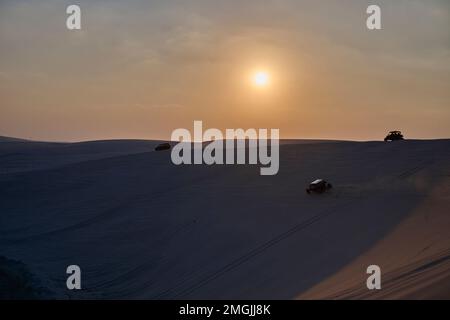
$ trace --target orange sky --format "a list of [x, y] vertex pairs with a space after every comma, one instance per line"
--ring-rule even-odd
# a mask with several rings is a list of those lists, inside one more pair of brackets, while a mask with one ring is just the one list
[[[118, 138], [168, 139], [173, 130], [180, 127], [192, 129], [194, 120], [202, 120], [206, 128], [279, 128], [281, 138], [308, 138], [366, 140], [383, 138], [387, 130], [403, 130], [407, 138], [450, 138], [450, 3], [446, 1], [376, 1], [382, 9], [382, 31], [368, 31], [365, 26], [366, 8], [371, 1], [297, 1], [289, 0], [267, 1], [264, 6], [258, 1], [166, 1], [78, 1], [82, 10], [82, 31], [68, 31], [65, 26], [67, 1], [45, 0], [36, 2], [0, 1], [0, 134], [39, 140], [69, 141]], [[255, 88], [250, 77], [256, 70], [264, 70], [270, 75], [270, 83], [264, 88]]]

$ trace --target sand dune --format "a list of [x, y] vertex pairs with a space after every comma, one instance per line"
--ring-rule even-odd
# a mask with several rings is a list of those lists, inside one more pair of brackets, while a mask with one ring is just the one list
[[[373, 298], [450, 298], [450, 191], [450, 140], [388, 142], [284, 141], [280, 148], [280, 172], [274, 176], [259, 176], [259, 166], [175, 166], [170, 163], [170, 152], [153, 152], [156, 141], [101, 141], [69, 144], [0, 140], [0, 273], [6, 281], [0, 282], [1, 297], [100, 298], [175, 299], [265, 299], [326, 298], [330, 299]], [[382, 269], [382, 290], [375, 292], [366, 289], [366, 266], [377, 263]], [[306, 185], [319, 176], [333, 183], [334, 189], [330, 194], [309, 196], [305, 192]], [[82, 291], [66, 290], [66, 266], [78, 264], [82, 270]]]

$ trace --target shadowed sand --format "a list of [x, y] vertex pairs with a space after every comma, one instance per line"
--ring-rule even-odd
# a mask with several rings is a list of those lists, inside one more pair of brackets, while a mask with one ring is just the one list
[[[240, 165], [216, 166], [174, 166], [170, 160], [170, 152], [153, 152], [156, 141], [123, 140], [76, 143], [44, 143], [0, 139], [0, 236], [1, 274], [7, 279], [17, 264], [32, 274], [34, 286], [39, 286], [39, 296], [63, 298], [230, 299], [361, 298], [449, 298], [450, 210], [450, 140], [389, 142], [283, 141], [280, 150], [280, 170], [277, 176], [259, 176], [259, 166]], [[365, 285], [366, 267], [377, 263], [382, 269], [382, 291], [368, 291]], [[82, 270], [82, 291], [67, 291], [65, 269], [69, 264], [78, 264]], [[305, 186], [316, 178], [328, 179], [334, 186], [332, 193], [321, 196], [305, 194]]]

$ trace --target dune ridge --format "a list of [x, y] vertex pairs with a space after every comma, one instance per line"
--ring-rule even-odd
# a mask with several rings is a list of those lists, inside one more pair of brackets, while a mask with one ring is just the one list
[[[449, 231], [450, 139], [394, 142], [280, 141], [280, 172], [275, 176], [259, 176], [257, 166], [246, 165], [232, 166], [174, 166], [170, 160], [170, 152], [153, 152], [158, 141], [117, 140], [76, 143], [51, 143], [0, 141], [0, 256], [19, 262], [47, 289], [39, 292], [41, 297], [87, 299], [101, 298], [152, 299], [262, 299], [449, 298]], [[380, 264], [383, 274], [383, 288], [380, 292], [367, 291], [365, 267], [370, 264]], [[65, 269], [70, 263], [81, 266], [83, 291], [67, 291]], [[305, 186], [318, 177], [328, 179], [335, 186], [331, 193], [322, 196], [305, 194]]]

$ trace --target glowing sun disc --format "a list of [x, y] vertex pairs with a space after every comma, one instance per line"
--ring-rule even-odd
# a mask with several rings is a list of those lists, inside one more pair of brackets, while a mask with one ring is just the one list
[[268, 73], [262, 71], [258, 71], [260, 72], [255, 73], [253, 77], [253, 82], [255, 86], [259, 87], [263, 87], [268, 85], [269, 81], [269, 77]]

